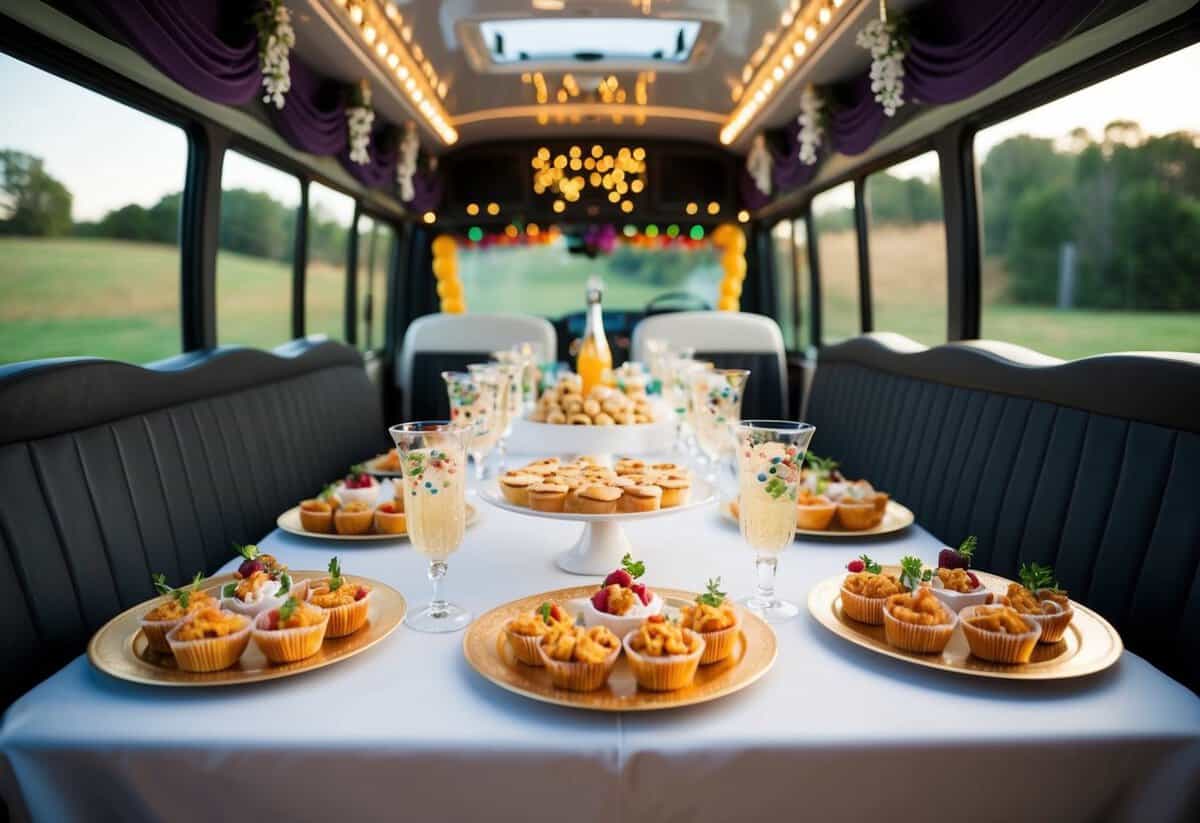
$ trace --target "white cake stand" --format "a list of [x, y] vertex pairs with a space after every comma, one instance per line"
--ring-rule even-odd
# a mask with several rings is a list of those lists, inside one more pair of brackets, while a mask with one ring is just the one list
[[494, 485], [478, 493], [480, 498], [499, 508], [529, 517], [580, 522], [584, 524], [580, 537], [571, 548], [558, 555], [555, 563], [563, 570], [573, 574], [593, 576], [606, 574], [620, 567], [623, 556], [633, 550], [621, 524], [676, 514], [713, 503], [718, 498], [715, 490], [702, 480], [693, 480], [688, 504], [649, 512], [633, 513], [593, 514], [542, 512], [510, 503]]

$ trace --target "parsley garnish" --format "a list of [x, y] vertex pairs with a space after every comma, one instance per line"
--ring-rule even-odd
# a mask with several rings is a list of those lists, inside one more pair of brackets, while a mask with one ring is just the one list
[[706, 585], [707, 591], [696, 598], [696, 602], [701, 604], [710, 606], [715, 608], [720, 607], [726, 597], [726, 593], [719, 590], [721, 582], [721, 577], [714, 579], [709, 579]]
[[282, 623], [289, 620], [299, 605], [298, 601], [290, 595], [287, 600], [279, 607], [279, 622]]
[[808, 466], [816, 472], [819, 477], [826, 477], [834, 470], [838, 468], [840, 464], [835, 460], [831, 458], [821, 458], [811, 452], [808, 452], [805, 459]]
[[280, 586], [276, 592], [275, 596], [281, 596], [290, 592], [292, 581], [290, 576], [286, 571], [280, 574], [279, 582]]
[[974, 534], [966, 538], [960, 545], [957, 550], [957, 554], [968, 561], [972, 559], [977, 546], [977, 538]]
[[166, 583], [165, 574], [153, 574], [152, 579], [154, 587], [159, 594], [172, 596], [185, 611], [189, 606], [192, 593], [199, 591], [200, 584], [203, 579], [203, 572], [196, 572], [189, 586], [172, 589]]
[[622, 566], [630, 575], [634, 579], [640, 578], [645, 572], [645, 564], [640, 561], [634, 561], [630, 553], [626, 553], [622, 559]]
[[236, 551], [246, 560], [255, 560], [260, 554], [258, 547], [253, 544], [248, 544], [243, 546], [235, 546]]
[[222, 588], [222, 597], [229, 598], [236, 596], [237, 582], [231, 582], [226, 584]]
[[923, 568], [922, 560], [913, 556], [905, 556], [900, 561], [901, 569], [900, 582], [914, 592], [922, 582], [929, 582], [932, 577], [932, 569]]
[[1021, 564], [1019, 576], [1023, 585], [1032, 592], [1044, 589], [1057, 589], [1061, 587], [1054, 575], [1053, 568], [1049, 566], [1043, 566], [1035, 562], [1028, 564]]
[[864, 554], [859, 556], [859, 559], [863, 562], [865, 571], [874, 574], [879, 574], [882, 570], [882, 566]]
[[549, 624], [551, 623], [551, 611], [552, 607], [550, 602], [543, 602], [538, 609], [538, 612], [543, 620], [544, 623]]
[[344, 581], [341, 575], [340, 563], [337, 556], [333, 556], [330, 561], [327, 568], [330, 574], [329, 585], [330, 592], [338, 590], [342, 586]]

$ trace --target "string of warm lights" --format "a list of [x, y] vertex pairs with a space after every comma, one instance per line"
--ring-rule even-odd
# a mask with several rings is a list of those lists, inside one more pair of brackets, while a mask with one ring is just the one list
[[[571, 102], [595, 102], [618, 106], [626, 104], [629, 98], [629, 91], [621, 86], [616, 75], [611, 74], [601, 79], [593, 92], [584, 89], [574, 74], [568, 72], [562, 76], [559, 87], [552, 93], [544, 74], [539, 71], [522, 73], [521, 78], [522, 84], [532, 86], [537, 104], [543, 106], [551, 103], [564, 104]], [[638, 106], [644, 106], [648, 103], [649, 87], [656, 81], [657, 73], [653, 71], [642, 71], [637, 73], [633, 87], [633, 102]], [[553, 116], [558, 124], [566, 122], [577, 123], [582, 122], [581, 116], [560, 111]], [[539, 125], [546, 125], [551, 120], [548, 112], [538, 112], [536, 119]], [[624, 122], [625, 114], [615, 111], [609, 115], [613, 123], [619, 125]], [[646, 121], [645, 113], [635, 113], [633, 117], [635, 125], [644, 125]]]
[[767, 32], [762, 43], [743, 68], [742, 77], [743, 86], [733, 88], [733, 97], [737, 104], [720, 132], [720, 142], [725, 145], [732, 144], [765, 107], [768, 100], [783, 88], [787, 80], [802, 64], [813, 48], [821, 32], [829, 27], [838, 12], [845, 4], [845, 0], [817, 0], [806, 4], [801, 0], [791, 0], [790, 5], [781, 13], [779, 30]]
[[366, 45], [395, 77], [397, 86], [406, 94], [415, 109], [447, 145], [453, 145], [458, 139], [457, 131], [450, 124], [450, 116], [441, 103], [448, 91], [447, 83], [439, 78], [435, 69], [418, 43], [414, 41], [411, 24], [407, 22], [395, 3], [378, 0], [333, 0], [345, 10], [351, 23]]
[[615, 154], [608, 154], [601, 145], [595, 144], [586, 155], [581, 146], [571, 146], [566, 153], [554, 154], [545, 146], [539, 148], [530, 162], [534, 170], [533, 187], [536, 194], [556, 195], [551, 207], [556, 214], [564, 212], [568, 203], [578, 202], [587, 187], [602, 190], [608, 201], [627, 213], [633, 212], [633, 198], [644, 190], [646, 185], [646, 154], [643, 148], [620, 147]]

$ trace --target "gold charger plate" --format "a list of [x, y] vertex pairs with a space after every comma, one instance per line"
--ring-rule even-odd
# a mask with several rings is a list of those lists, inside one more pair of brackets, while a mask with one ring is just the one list
[[[1118, 632], [1101, 616], [1075, 601], [1071, 601], [1075, 614], [1063, 639], [1054, 644], [1038, 644], [1029, 664], [998, 664], [972, 657], [963, 630], [957, 627], [946, 649], [939, 655], [925, 655], [901, 651], [885, 643], [883, 626], [870, 626], [850, 619], [842, 612], [840, 592], [845, 575], [841, 574], [815, 585], [808, 597], [809, 611], [821, 624], [840, 637], [875, 652], [921, 666], [973, 676], [1021, 680], [1045, 680], [1073, 678], [1102, 671], [1117, 661], [1124, 648]], [[1010, 580], [984, 572], [975, 572], [982, 583], [993, 592], [1004, 593]]]
[[[889, 500], [882, 520], [875, 528], [853, 531], [846, 530], [837, 525], [836, 518], [828, 530], [796, 529], [796, 535], [836, 538], [849, 538], [882, 535], [901, 531], [911, 525], [915, 520], [913, 511], [893, 500]], [[738, 518], [733, 508], [735, 501], [728, 501], [721, 506], [722, 514], [736, 523]]]
[[[275, 665], [268, 662], [252, 639], [238, 663], [226, 670], [206, 673], [187, 672], [176, 668], [173, 656], [148, 651], [146, 639], [140, 630], [140, 617], [167, 598], [159, 597], [129, 609], [115, 617], [96, 632], [88, 646], [88, 659], [96, 669], [117, 678], [147, 685], [175, 687], [203, 687], [237, 685], [292, 676], [328, 666], [359, 654], [390, 635], [401, 624], [408, 606], [402, 594], [386, 584], [352, 574], [351, 579], [367, 583], [372, 589], [367, 623], [353, 634], [340, 638], [326, 638], [316, 655], [294, 663]], [[204, 581], [204, 588], [209, 591], [235, 579], [230, 572]], [[296, 571], [291, 573], [296, 580], [326, 577], [328, 573], [317, 571]]]
[[[462, 646], [466, 659], [480, 675], [506, 690], [546, 703], [598, 711], [648, 711], [674, 708], [715, 700], [747, 687], [767, 673], [775, 661], [777, 648], [774, 632], [759, 618], [738, 607], [743, 624], [733, 657], [718, 663], [699, 667], [692, 686], [671, 692], [652, 692], [639, 690], [622, 652], [606, 686], [592, 692], [574, 692], [554, 687], [545, 668], [528, 666], [516, 660], [502, 630], [503, 625], [518, 614], [532, 610], [545, 600], [557, 600], [573, 612], [579, 606], [568, 602], [589, 597], [598, 587], [593, 585], [567, 588], [526, 597], [495, 608], [474, 620], [465, 633]], [[677, 607], [694, 601], [696, 594], [672, 589], [655, 589], [669, 606]]]
[[[310, 532], [304, 529], [301, 523], [298, 506], [286, 511], [277, 518], [277, 527], [286, 532], [304, 537], [311, 538], [345, 541], [383, 541], [408, 540], [407, 532], [398, 534], [382, 534], [376, 533], [352, 535], [346, 534]], [[471, 527], [478, 519], [478, 510], [469, 503], [466, 503], [466, 526]]]

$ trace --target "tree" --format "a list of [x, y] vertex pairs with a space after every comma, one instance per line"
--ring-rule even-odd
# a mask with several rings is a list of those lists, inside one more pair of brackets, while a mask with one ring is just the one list
[[1063, 183], [1070, 180], [1074, 164], [1073, 157], [1056, 151], [1052, 140], [1024, 135], [1019, 135], [1001, 142], [989, 151], [982, 166], [982, 204], [984, 231], [984, 245], [988, 253], [1006, 254], [1015, 204], [1027, 191]]
[[0, 150], [0, 194], [4, 195], [0, 203], [0, 233], [33, 236], [50, 236], [67, 234], [71, 227], [72, 195], [66, 187], [47, 173], [42, 159], [16, 150]]

